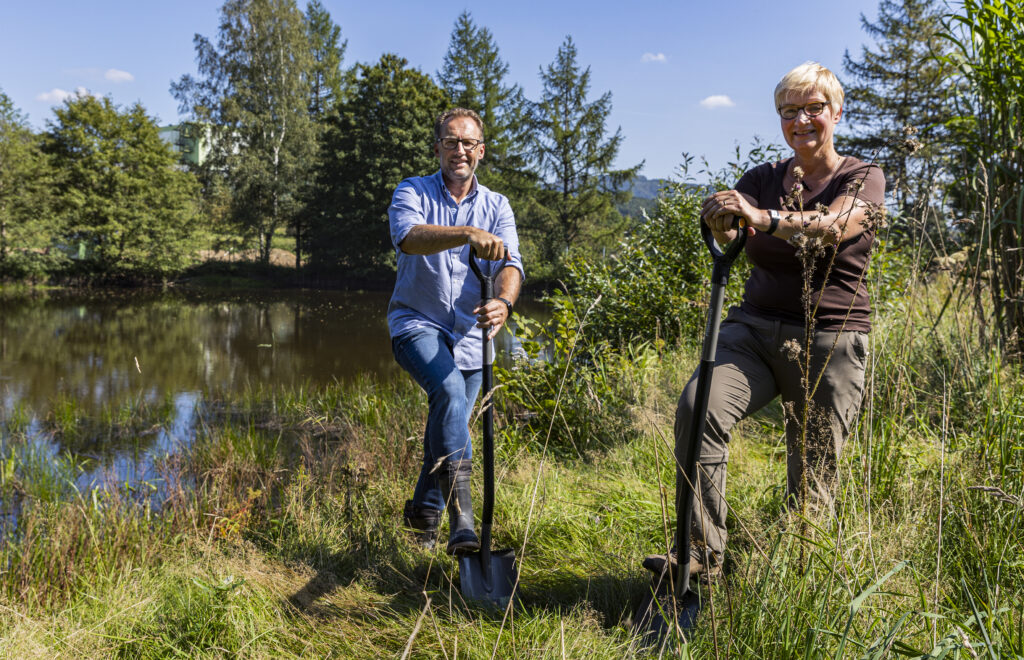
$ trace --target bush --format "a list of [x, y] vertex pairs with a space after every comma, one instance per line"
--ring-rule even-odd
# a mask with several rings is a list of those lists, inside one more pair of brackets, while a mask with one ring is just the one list
[[[618, 347], [631, 340], [654, 342], [700, 336], [705, 322], [711, 269], [711, 259], [699, 231], [699, 215], [703, 190], [686, 184], [672, 183], [659, 200], [653, 216], [640, 223], [620, 243], [618, 251], [607, 260], [576, 258], [569, 262], [568, 293], [554, 293], [550, 300], [555, 306], [575, 310], [589, 310], [587, 329], [591, 341], [607, 341]], [[734, 268], [727, 300], [738, 300], [747, 269], [744, 260], [739, 259]]]

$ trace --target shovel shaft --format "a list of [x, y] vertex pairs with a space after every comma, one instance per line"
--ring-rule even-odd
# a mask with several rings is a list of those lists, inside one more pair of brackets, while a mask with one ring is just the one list
[[[483, 471], [484, 479], [481, 527], [481, 548], [486, 560], [489, 559], [494, 500], [494, 449], [493, 426], [493, 403], [491, 395], [493, 390], [493, 362], [494, 358], [493, 341], [487, 338], [488, 331], [485, 327], [483, 331], [482, 385], [484, 406], [482, 415], [483, 419]], [[485, 275], [478, 266], [475, 254], [471, 252], [469, 261], [471, 269], [480, 281], [483, 305], [494, 298], [494, 279], [502, 270], [508, 261], [509, 255], [507, 249], [503, 258], [491, 275]], [[487, 560], [484, 565], [490, 565]]]
[[681, 594], [688, 590], [690, 574], [691, 534], [695, 492], [698, 477], [697, 462], [700, 454], [705, 427], [713, 374], [725, 292], [732, 264], [745, 242], [746, 229], [739, 226], [736, 238], [724, 253], [716, 244], [707, 225], [702, 222], [702, 234], [713, 258], [712, 286], [705, 334], [702, 345], [702, 353], [698, 373], [693, 414], [685, 443], [676, 442], [676, 510], [677, 514], [676, 547], [680, 575], [676, 587]]

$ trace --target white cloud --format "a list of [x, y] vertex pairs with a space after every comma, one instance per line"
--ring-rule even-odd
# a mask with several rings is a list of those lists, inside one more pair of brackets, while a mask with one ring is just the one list
[[98, 99], [102, 98], [101, 94], [93, 92], [82, 86], [78, 86], [73, 93], [59, 88], [55, 88], [47, 92], [42, 93], [36, 96], [36, 100], [58, 104], [63, 102], [70, 97], [77, 96], [83, 96], [90, 95]]
[[57, 103], [61, 103], [67, 98], [73, 95], [73, 93], [59, 88], [55, 88], [47, 92], [37, 95], [36, 100]]
[[129, 82], [134, 82], [134, 77], [130, 72], [110, 68], [104, 74], [105, 79], [116, 83]]
[[642, 55], [641, 61], [645, 63], [655, 62], [658, 63], [666, 63], [668, 58], [664, 53], [656, 53], [647, 52]]
[[700, 105], [709, 109], [714, 109], [724, 107], [733, 107], [736, 105], [728, 95], [713, 95], [707, 97], [700, 101]]

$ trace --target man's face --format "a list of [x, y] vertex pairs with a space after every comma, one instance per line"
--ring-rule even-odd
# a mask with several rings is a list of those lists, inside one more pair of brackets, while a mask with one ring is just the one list
[[[483, 157], [485, 148], [482, 139], [481, 131], [474, 120], [469, 117], [454, 117], [444, 124], [440, 133], [440, 140], [434, 144], [434, 150], [439, 159], [443, 176], [447, 181], [460, 182], [471, 180], [479, 161]], [[467, 149], [461, 141], [470, 140], [481, 141], [474, 147]], [[455, 140], [454, 148], [446, 148], [443, 143]]]

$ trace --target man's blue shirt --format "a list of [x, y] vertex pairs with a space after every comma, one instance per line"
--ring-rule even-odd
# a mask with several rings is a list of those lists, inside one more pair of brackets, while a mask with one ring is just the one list
[[[414, 226], [422, 224], [445, 226], [474, 226], [500, 237], [510, 254], [508, 265], [515, 266], [524, 275], [513, 213], [506, 197], [490, 190], [475, 180], [473, 191], [457, 204], [445, 185], [440, 170], [433, 175], [406, 179], [396, 189], [388, 210], [391, 236], [397, 257], [397, 280], [388, 311], [388, 323], [392, 339], [420, 327], [434, 327], [443, 331], [452, 347], [456, 365], [463, 370], [480, 368], [482, 361], [482, 329], [476, 327], [476, 318], [472, 311], [481, 302], [481, 286], [468, 264], [472, 248], [467, 244], [430, 255], [412, 255], [404, 253], [399, 245]], [[481, 271], [490, 274], [498, 262], [482, 262]]]

